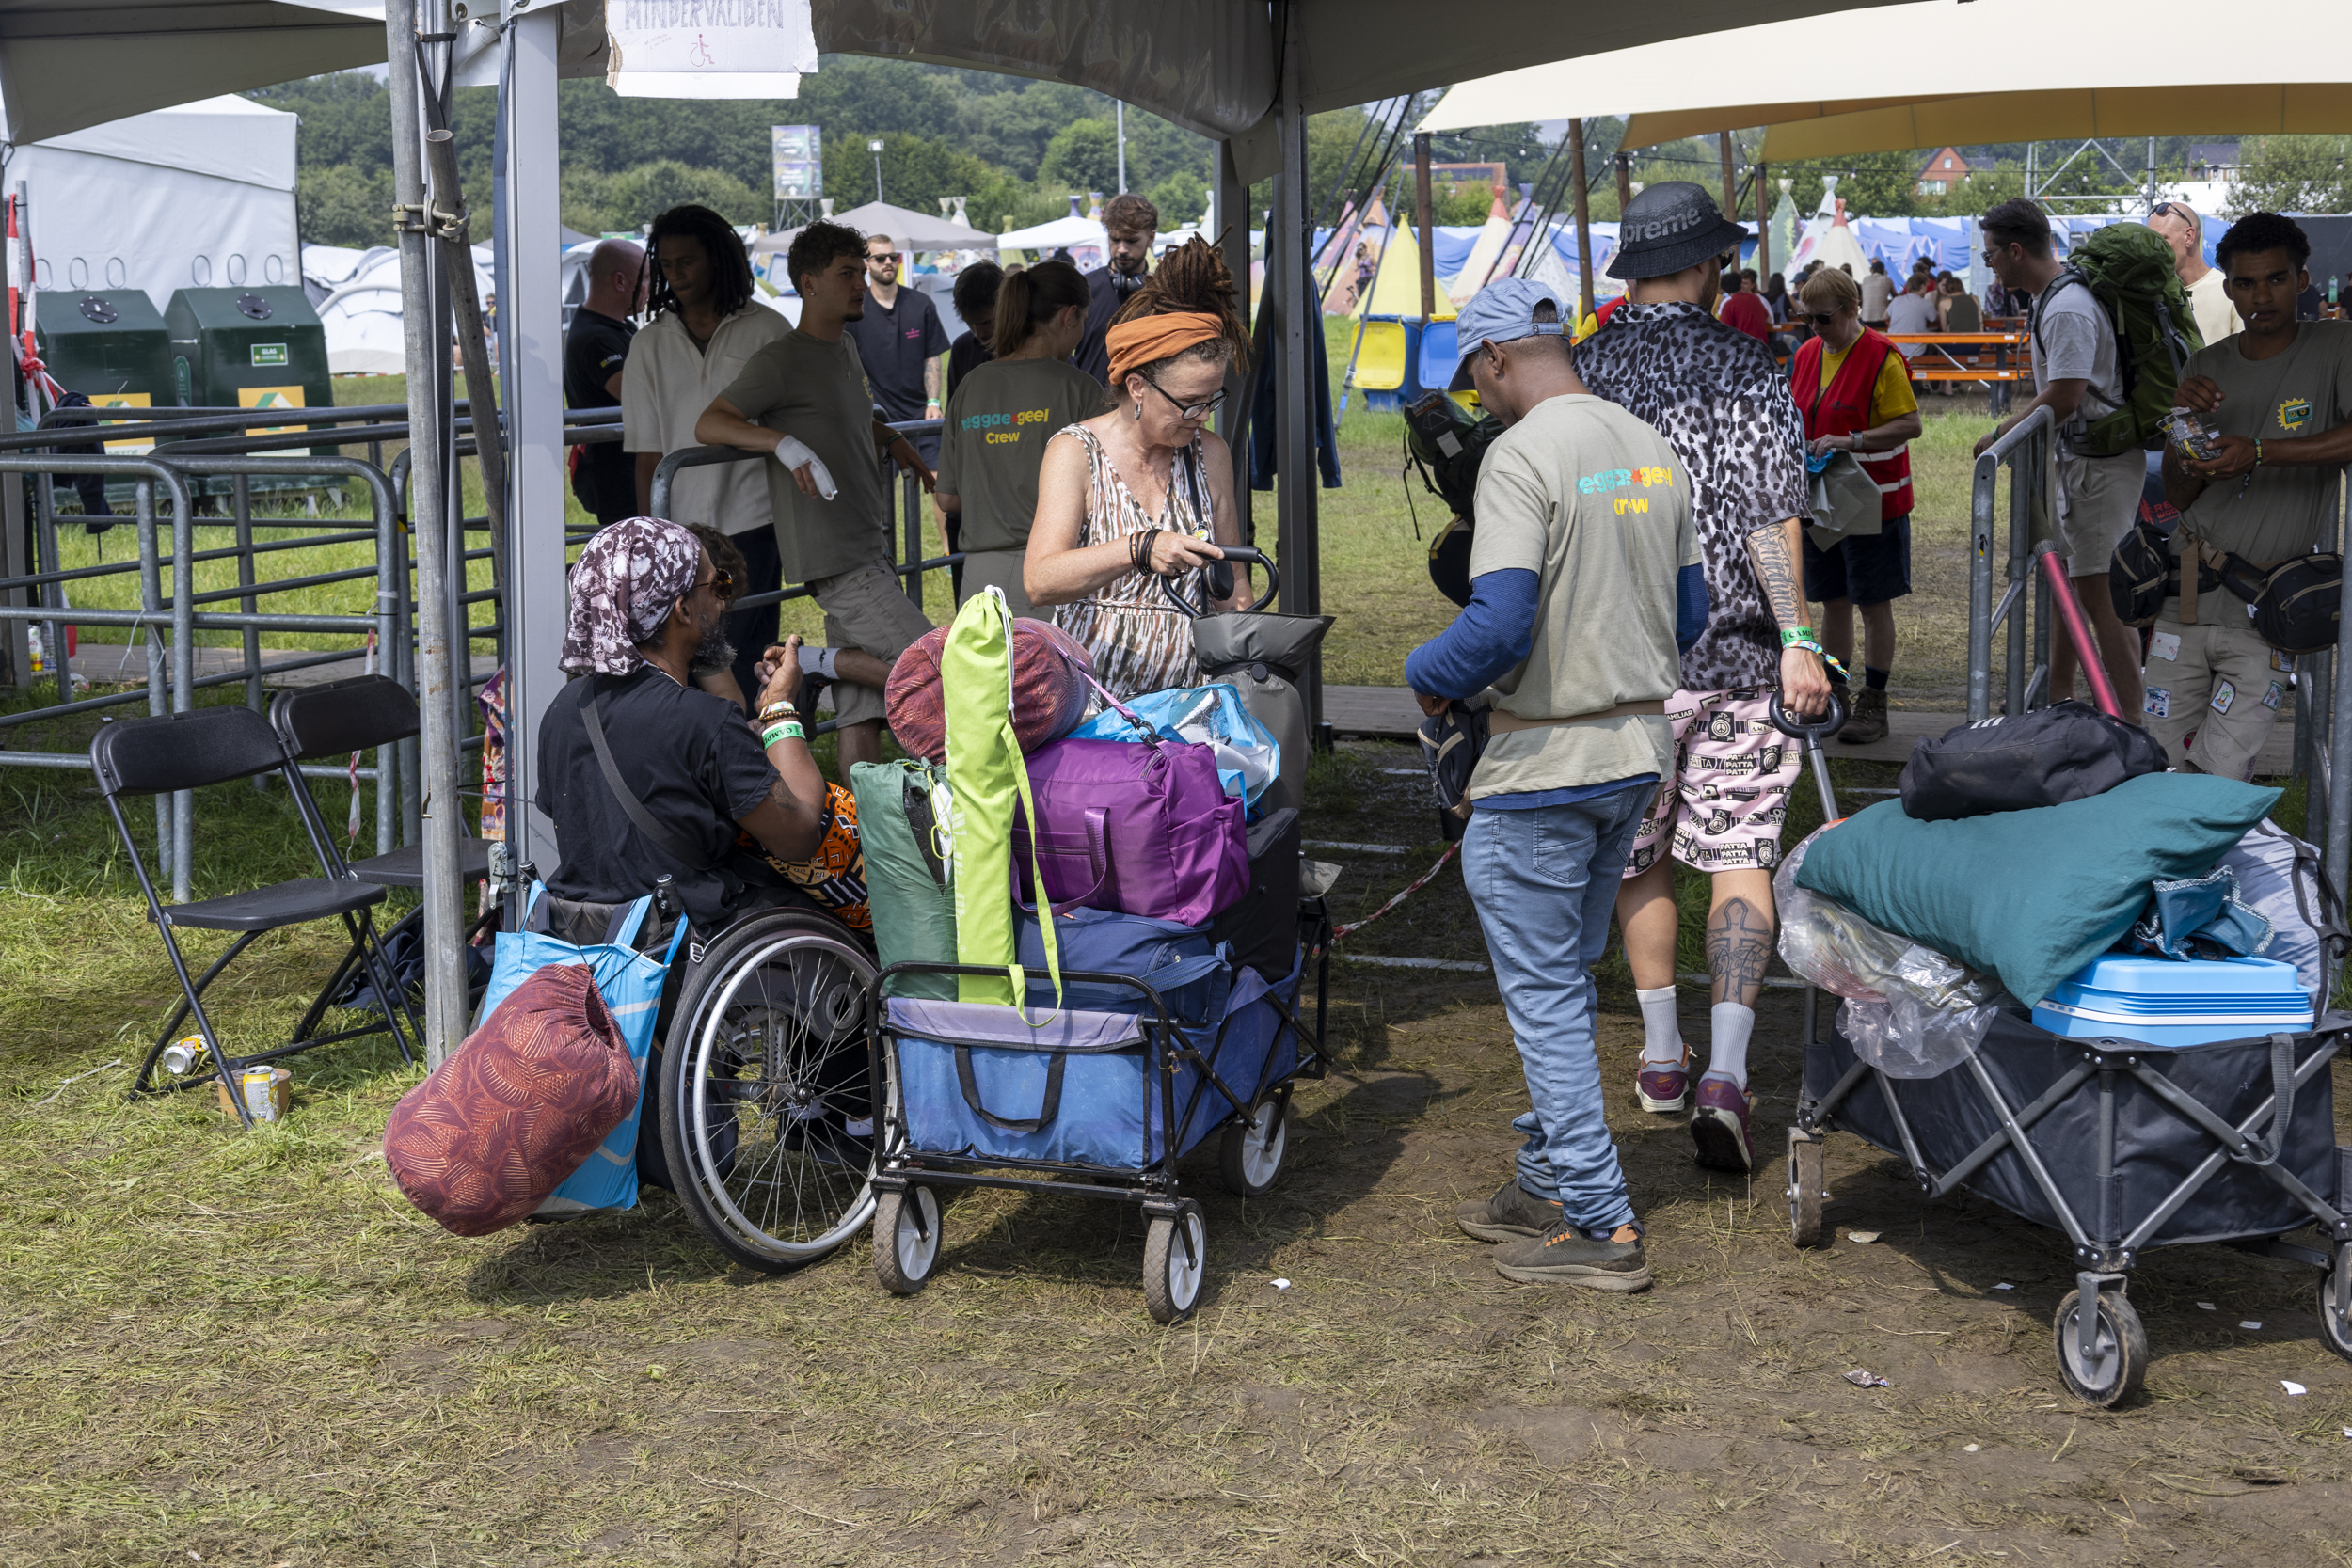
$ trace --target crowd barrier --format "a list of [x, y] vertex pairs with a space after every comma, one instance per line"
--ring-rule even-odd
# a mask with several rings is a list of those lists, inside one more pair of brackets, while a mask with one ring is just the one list
[[[130, 707], [153, 715], [188, 711], [203, 689], [242, 686], [246, 705], [262, 711], [264, 685], [298, 671], [358, 663], [372, 642], [381, 672], [418, 691], [418, 626], [405, 405], [270, 410], [262, 435], [253, 409], [145, 410], [135, 423], [112, 408], [55, 410], [39, 429], [0, 436], [0, 474], [31, 476], [33, 571], [0, 578], [0, 619], [40, 626], [45, 671], [21, 683], [35, 700], [0, 717], [0, 734], [73, 715]], [[500, 665], [506, 656], [501, 572], [486, 515], [459, 515], [451, 524], [450, 620]], [[414, 737], [360, 765], [305, 764], [303, 774], [373, 787], [377, 848], [419, 843], [423, 771]], [[82, 520], [56, 508], [56, 483], [96, 474], [129, 502], [135, 549], [119, 560], [65, 566], [59, 531]], [[926, 573], [953, 566], [961, 555], [925, 556], [922, 532], [928, 503], [916, 478], [901, 476], [891, 533], [909, 596], [921, 604]], [[184, 792], [156, 799], [157, 848], [176, 903], [192, 896], [194, 796]], [[73, 650], [68, 627], [121, 627], [144, 652], [144, 684], [77, 696], [74, 677], [103, 687], [103, 643]], [[271, 605], [272, 597], [339, 583], [373, 580], [373, 604], [367, 613], [304, 613]], [[332, 490], [364, 496], [366, 516], [275, 516], [256, 510], [262, 499]], [[462, 752], [485, 744], [473, 694], [490, 677], [472, 674], [470, 659], [452, 683], [453, 728]], [[285, 553], [342, 545], [373, 545], [368, 561], [340, 569], [268, 575]], [[699, 448], [668, 456], [656, 475], [654, 514], [662, 515], [679, 467], [755, 458], [728, 448]], [[621, 440], [618, 409], [566, 411], [567, 446]], [[0, 747], [0, 766], [88, 769], [87, 752]], [[73, 602], [77, 586], [133, 577], [137, 608], [96, 608]], [[266, 632], [348, 636], [350, 646], [287, 655], [262, 647]], [[197, 650], [204, 633], [235, 632], [241, 644], [230, 667], [199, 673]], [[183, 593], [180, 566], [234, 562], [233, 586]], [[153, 442], [139, 454], [68, 455], [54, 450], [69, 438], [75, 444]], [[469, 406], [458, 401], [454, 457], [474, 455]], [[743, 608], [808, 596], [804, 585], [747, 598]], [[228, 528], [229, 542], [199, 548], [199, 528]], [[489, 561], [492, 583], [471, 587], [467, 566]], [[311, 455], [313, 449], [362, 446], [369, 457]], [[942, 428], [934, 420], [894, 427], [918, 436]], [[401, 444], [388, 469], [381, 459], [389, 444]], [[471, 624], [481, 605], [493, 607], [485, 624]]]

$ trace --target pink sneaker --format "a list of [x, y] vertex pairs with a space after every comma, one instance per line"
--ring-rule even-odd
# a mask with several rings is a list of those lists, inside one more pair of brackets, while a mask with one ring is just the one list
[[1691, 1126], [1696, 1148], [1696, 1160], [1700, 1165], [1745, 1174], [1754, 1168], [1754, 1155], [1748, 1128], [1754, 1101], [1751, 1095], [1729, 1078], [1709, 1075], [1700, 1078]]
[[1660, 1067], [1645, 1062], [1637, 1076], [1637, 1098], [1643, 1109], [1652, 1113], [1677, 1113], [1685, 1109], [1688, 1103], [1690, 1053], [1686, 1050], [1679, 1063], [1670, 1067]]

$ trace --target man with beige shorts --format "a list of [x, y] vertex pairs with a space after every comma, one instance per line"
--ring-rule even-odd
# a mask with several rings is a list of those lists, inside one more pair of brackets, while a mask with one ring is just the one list
[[932, 489], [935, 477], [908, 439], [876, 418], [872, 394], [846, 324], [860, 315], [866, 299], [866, 244], [855, 229], [822, 221], [802, 229], [787, 253], [787, 267], [803, 303], [799, 325], [752, 355], [739, 376], [700, 415], [695, 439], [774, 456], [767, 475], [785, 582], [807, 584], [825, 614], [826, 646], [807, 668], [834, 682], [840, 768], [881, 758], [883, 687], [898, 656], [932, 626], [907, 596], [890, 562], [890, 507], [882, 469], [882, 452]]
[[2181, 593], [2197, 568], [2190, 540], [2261, 570], [2311, 552], [2327, 538], [2336, 510], [2340, 473], [2352, 450], [2352, 323], [2296, 321], [2296, 298], [2308, 284], [2309, 242], [2297, 223], [2265, 212], [2242, 218], [2220, 240], [2216, 257], [2244, 329], [2193, 355], [2185, 367], [2179, 398], [2218, 431], [2218, 456], [2199, 462], [2169, 444], [2163, 461], [2167, 499], [2183, 514], [2172, 543], [2179, 575], [2153, 627], [2146, 670], [2146, 723], [2178, 768], [2249, 780], [2294, 678], [2295, 660], [2265, 644], [2249, 626], [2246, 603], [2204, 573], [2196, 592]]
[[[2055, 467], [2050, 485], [2058, 541], [2124, 717], [2135, 721], [2141, 709], [2139, 639], [2116, 614], [2106, 584], [2114, 550], [2133, 524], [2146, 479], [2146, 454], [2136, 449], [2112, 456], [2091, 456], [2074, 450], [2088, 425], [2122, 405], [2124, 394], [2113, 324], [2086, 282], [2054, 255], [2050, 223], [2034, 201], [2021, 198], [1999, 204], [1982, 216], [1983, 258], [2006, 290], [2032, 297], [2032, 365], [2037, 396], [1975, 446], [1979, 455], [2039, 407], [2048, 407], [2056, 420]], [[2054, 702], [2072, 699], [2077, 659], [2070, 639], [2053, 638], [2050, 656], [2050, 694]]]

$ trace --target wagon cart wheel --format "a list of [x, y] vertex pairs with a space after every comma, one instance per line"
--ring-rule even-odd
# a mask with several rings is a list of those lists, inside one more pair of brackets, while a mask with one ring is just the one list
[[2352, 1245], [2338, 1246], [2333, 1269], [2321, 1276], [2317, 1303], [2322, 1338], [2330, 1350], [2348, 1360], [2352, 1360]]
[[912, 1184], [901, 1191], [883, 1191], [877, 1196], [872, 1237], [877, 1277], [884, 1289], [897, 1295], [909, 1295], [920, 1291], [934, 1271], [943, 1243], [939, 1203], [931, 1187]]
[[1229, 1191], [1241, 1197], [1263, 1196], [1278, 1180], [1287, 1146], [1286, 1099], [1279, 1097], [1263, 1101], [1246, 1119], [1237, 1118], [1228, 1123], [1220, 1136], [1219, 1158], [1221, 1179]]
[[1822, 1209], [1825, 1196], [1822, 1141], [1793, 1125], [1788, 1129], [1788, 1178], [1787, 1190], [1792, 1243], [1801, 1249], [1820, 1246], [1822, 1235]]
[[2148, 1359], [2146, 1334], [2139, 1317], [2121, 1292], [2099, 1291], [2095, 1299], [2096, 1323], [2090, 1354], [2085, 1354], [2078, 1317], [2083, 1306], [2081, 1291], [2071, 1291], [2059, 1304], [2054, 1321], [2059, 1374], [2068, 1390], [2084, 1402], [2099, 1408], [2113, 1408], [2134, 1394], [2143, 1384]]
[[1144, 1289], [1147, 1307], [1154, 1321], [1164, 1324], [1174, 1324], [1189, 1315], [1198, 1304], [1205, 1268], [1205, 1231], [1201, 1212], [1196, 1203], [1185, 1199], [1175, 1213], [1152, 1216], [1147, 1236], [1144, 1269]]

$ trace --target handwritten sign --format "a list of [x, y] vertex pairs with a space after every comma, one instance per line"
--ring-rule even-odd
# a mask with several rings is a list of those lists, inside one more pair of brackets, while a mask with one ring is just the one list
[[809, 0], [608, 0], [606, 14], [610, 39], [608, 84], [621, 95], [699, 98], [773, 98], [797, 96], [799, 75], [817, 71], [818, 58]]

